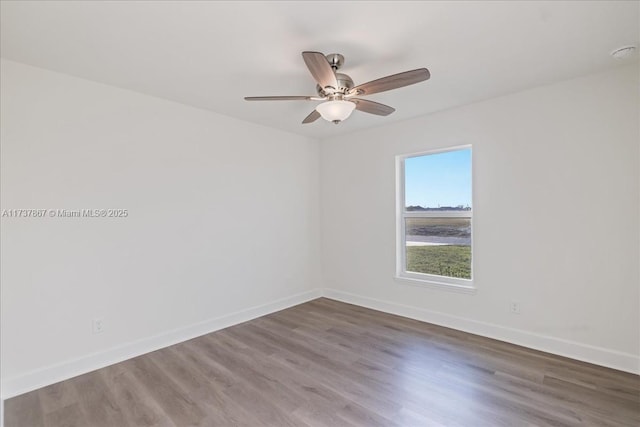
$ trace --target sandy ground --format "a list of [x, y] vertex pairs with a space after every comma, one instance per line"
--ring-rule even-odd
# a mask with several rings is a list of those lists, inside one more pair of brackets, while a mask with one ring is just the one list
[[430, 246], [453, 245], [471, 245], [471, 237], [461, 237], [439, 236], [406, 235], [406, 242], [407, 246]]
[[449, 245], [446, 243], [424, 242], [419, 241], [406, 241], [406, 246], [436, 246]]

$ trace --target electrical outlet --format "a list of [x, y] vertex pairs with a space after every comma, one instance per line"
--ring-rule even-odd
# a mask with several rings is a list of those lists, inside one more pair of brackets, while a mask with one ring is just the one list
[[101, 318], [95, 318], [97, 319], [93, 319], [92, 326], [93, 324], [93, 334], [98, 334], [103, 332], [104, 330], [104, 320]]
[[510, 304], [510, 312], [513, 314], [520, 314], [521, 312], [521, 308], [520, 303], [516, 301], [512, 301]]

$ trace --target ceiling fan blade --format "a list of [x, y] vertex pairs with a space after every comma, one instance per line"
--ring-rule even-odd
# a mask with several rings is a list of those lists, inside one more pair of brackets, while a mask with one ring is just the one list
[[312, 123], [322, 116], [320, 114], [317, 110], [314, 109], [302, 122], [304, 124]]
[[372, 114], [383, 116], [387, 116], [395, 111], [395, 109], [389, 106], [379, 103], [367, 100], [356, 98], [352, 98], [348, 101], [354, 102], [357, 110]]
[[424, 81], [430, 78], [430, 73], [426, 67], [414, 70], [388, 76], [365, 83], [357, 86], [351, 89], [349, 93], [356, 95], [367, 95], [395, 89]]
[[318, 52], [306, 51], [302, 53], [304, 61], [313, 77], [320, 86], [322, 88], [330, 87], [336, 89], [338, 88], [338, 83], [333, 69], [327, 60], [324, 54]]
[[259, 97], [245, 97], [244, 99], [248, 101], [270, 101], [291, 100], [310, 100], [313, 98], [310, 96], [261, 96]]

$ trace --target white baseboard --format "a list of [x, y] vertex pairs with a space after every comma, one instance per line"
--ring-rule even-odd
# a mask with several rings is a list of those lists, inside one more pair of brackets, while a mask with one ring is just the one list
[[[228, 314], [185, 327], [176, 329], [154, 336], [121, 345], [107, 350], [29, 372], [18, 376], [2, 379], [1, 386], [1, 400], [6, 399], [67, 379], [178, 343], [244, 322], [318, 298], [322, 296], [322, 289], [316, 289], [254, 307]], [[0, 418], [0, 427], [2, 426], [2, 418]]]
[[553, 337], [501, 326], [493, 324], [410, 306], [374, 299], [336, 290], [324, 288], [323, 297], [368, 308], [475, 334], [542, 351], [602, 366], [636, 374], [640, 374], [640, 356]]
[[[153, 351], [290, 307], [309, 301], [322, 296], [332, 299], [455, 329], [554, 354], [640, 375], [640, 357], [635, 355], [538, 334], [424, 309], [380, 300], [331, 289], [315, 289], [258, 306], [239, 311], [151, 337], [128, 343], [104, 351], [29, 372], [18, 376], [2, 379], [1, 386], [0, 414], [3, 414], [3, 400], [24, 393], [110, 365]], [[3, 419], [0, 415], [0, 427]]]

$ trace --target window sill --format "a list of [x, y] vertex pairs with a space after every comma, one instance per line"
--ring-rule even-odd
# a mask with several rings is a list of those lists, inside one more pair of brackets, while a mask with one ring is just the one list
[[469, 294], [474, 294], [477, 292], [477, 288], [473, 286], [473, 282], [471, 280], [469, 285], [456, 284], [437, 281], [437, 279], [412, 277], [408, 276], [396, 275], [395, 279], [398, 283], [406, 285], [423, 287], [448, 291], [453, 292]]

